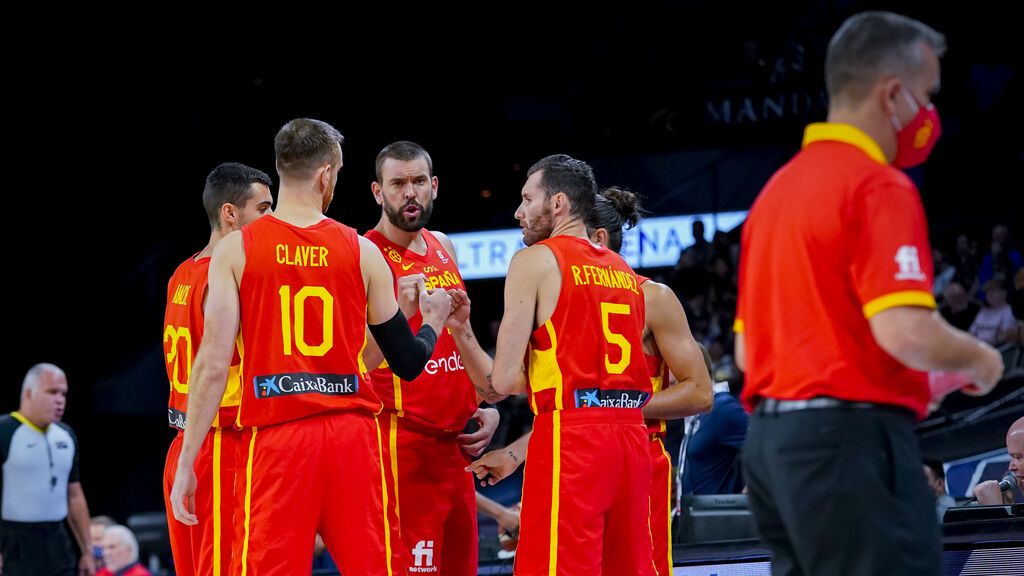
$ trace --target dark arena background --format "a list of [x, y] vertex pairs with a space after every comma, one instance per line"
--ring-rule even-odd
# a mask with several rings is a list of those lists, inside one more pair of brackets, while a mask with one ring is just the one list
[[[600, 185], [622, 185], [643, 194], [650, 216], [679, 216], [674, 239], [649, 240], [665, 259], [640, 272], [681, 288], [674, 261], [692, 241], [688, 217], [746, 211], [770, 175], [798, 150], [804, 125], [825, 118], [824, 55], [828, 39], [846, 17], [864, 9], [886, 9], [917, 18], [946, 34], [949, 49], [942, 61], [942, 90], [935, 100], [945, 131], [928, 164], [908, 172], [919, 186], [928, 216], [932, 244], [948, 264], [988, 254], [993, 226], [1007, 225], [1012, 249], [1024, 250], [1024, 136], [1020, 12], [1012, 3], [858, 2], [731, 3], [662, 1], [571, 7], [502, 3], [472, 4], [456, 14], [383, 5], [341, 13], [263, 14], [156, 13], [122, 26], [126, 14], [63, 14], [58, 24], [32, 24], [28, 41], [7, 48], [6, 80], [7, 266], [2, 412], [16, 410], [23, 375], [35, 362], [53, 362], [66, 370], [71, 389], [65, 419], [79, 434], [82, 481], [92, 514], [106, 514], [123, 523], [132, 515], [163, 510], [160, 481], [170, 432], [164, 419], [168, 387], [160, 346], [166, 283], [177, 264], [205, 245], [209, 231], [200, 200], [206, 174], [221, 161], [241, 161], [271, 174], [276, 185], [272, 137], [287, 120], [302, 116], [326, 120], [345, 134], [344, 165], [328, 215], [365, 232], [380, 214], [370, 192], [376, 152], [395, 139], [415, 140], [431, 153], [440, 187], [430, 228], [452, 233], [510, 229], [528, 166], [545, 155], [562, 151], [592, 163]], [[923, 451], [947, 464], [951, 486], [956, 465], [969, 466], [962, 488], [989, 458], [1000, 462], [986, 478], [1005, 473], [1004, 435], [1009, 424], [1024, 413], [1020, 342], [1005, 345], [1006, 378], [988, 398], [951, 397], [918, 428]], [[677, 524], [677, 574], [767, 574], [767, 552], [752, 535], [741, 502], [702, 502]], [[1022, 558], [1020, 524], [996, 538], [947, 525], [946, 561], [951, 573], [1010, 573], [967, 570], [984, 557]], [[729, 379], [734, 309], [687, 308], [695, 337], [718, 347], [719, 370]], [[490, 325], [501, 316], [503, 278], [468, 280], [476, 331], [485, 347], [493, 345]], [[508, 573], [509, 563], [498, 560], [494, 522], [481, 519], [481, 573]], [[703, 505], [725, 509], [723, 525], [701, 525]], [[733, 543], [718, 547], [682, 538], [688, 526], [712, 541]], [[516, 501], [519, 487], [490, 492], [506, 505]], [[155, 553], [166, 570], [166, 550], [144, 542], [143, 554]], [[739, 228], [722, 226], [723, 242], [738, 243]], [[492, 255], [484, 235], [477, 259]]]

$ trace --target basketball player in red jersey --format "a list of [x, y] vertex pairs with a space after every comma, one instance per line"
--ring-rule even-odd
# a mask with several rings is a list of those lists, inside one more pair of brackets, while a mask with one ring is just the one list
[[[476, 576], [478, 535], [475, 493], [472, 476], [465, 473], [467, 456], [475, 456], [490, 441], [498, 422], [498, 410], [478, 408], [480, 402], [463, 362], [478, 357], [460, 355], [453, 334], [473, 338], [468, 321], [440, 333], [433, 354], [422, 374], [412, 382], [401, 379], [385, 364], [370, 373], [370, 380], [384, 405], [380, 420], [392, 534], [397, 534], [400, 514], [400, 560], [410, 573], [429, 572], [447, 576]], [[425, 229], [439, 188], [429, 153], [415, 142], [401, 141], [387, 145], [376, 157], [376, 180], [370, 188], [383, 213], [376, 227], [364, 235], [379, 248], [396, 279], [396, 290], [402, 310], [409, 312], [410, 329], [417, 330], [422, 320], [415, 308], [416, 287], [464, 289], [453, 245], [446, 235]], [[471, 435], [459, 435], [471, 418], [481, 422], [483, 428]], [[490, 372], [489, 358], [485, 368], [478, 369]]]
[[395, 299], [391, 274], [377, 247], [350, 228], [322, 215], [331, 201], [342, 163], [341, 134], [327, 122], [298, 118], [286, 124], [275, 137], [276, 166], [281, 180], [277, 212], [225, 237], [214, 251], [210, 266], [205, 337], [195, 363], [188, 422], [171, 497], [176, 519], [191, 525], [198, 521], [191, 503], [196, 487], [194, 460], [222, 397], [235, 336], [243, 361], [241, 400], [236, 423], [243, 430], [235, 489], [237, 513], [231, 572], [255, 576], [309, 574], [312, 565], [311, 546], [318, 531], [343, 573], [382, 576], [402, 571], [391, 565], [390, 536], [386, 521], [379, 437], [375, 416], [382, 405], [365, 380], [360, 358], [367, 322], [391, 368], [402, 378], [413, 380], [430, 358], [438, 332], [456, 304], [450, 292], [420, 289], [420, 309], [425, 321], [414, 338]]
[[[649, 438], [648, 444], [652, 467], [650, 502], [650, 528], [653, 542], [654, 560], [658, 576], [669, 576], [672, 572], [670, 499], [672, 488], [672, 462], [663, 445], [666, 428], [665, 419], [679, 418], [708, 411], [713, 403], [712, 383], [699, 347], [690, 332], [685, 314], [679, 300], [668, 286], [640, 276], [646, 309], [643, 346], [655, 396], [643, 407]], [[587, 221], [590, 239], [619, 253], [622, 246], [622, 230], [625, 225], [635, 226], [640, 217], [639, 198], [631, 192], [613, 186], [601, 191]], [[678, 383], [668, 386], [672, 375], [678, 379]]]
[[[643, 345], [654, 395], [642, 410], [647, 419], [652, 470], [652, 480], [650, 504], [650, 527], [653, 539], [655, 565], [659, 575], [671, 574], [670, 517], [671, 461], [663, 446], [665, 419], [679, 418], [707, 411], [712, 403], [711, 383], [700, 352], [690, 332], [682, 307], [672, 291], [665, 285], [640, 277], [646, 311]], [[598, 195], [594, 208], [587, 219], [587, 229], [591, 241], [619, 252], [622, 245], [622, 229], [627, 223], [633, 227], [639, 219], [640, 208], [638, 198], [630, 192], [616, 188], [607, 188]], [[474, 463], [470, 469], [493, 484], [509, 475], [525, 460], [528, 434], [509, 446], [489, 453]], [[670, 387], [666, 385], [673, 374], [679, 381]]]
[[203, 307], [206, 297], [210, 255], [223, 236], [272, 211], [271, 178], [260, 170], [236, 163], [223, 163], [208, 174], [203, 194], [203, 202], [211, 228], [209, 241], [205, 248], [180, 264], [169, 281], [163, 338], [165, 359], [170, 386], [168, 409], [168, 424], [179, 431], [169, 447], [164, 472], [164, 493], [172, 555], [176, 573], [183, 576], [202, 575], [227, 576], [231, 557], [231, 550], [235, 453], [241, 435], [233, 429], [240, 393], [239, 368], [236, 357], [229, 371], [229, 378], [211, 429], [202, 443], [195, 464], [197, 483], [196, 511], [201, 521], [193, 527], [174, 521], [169, 497], [182, 444], [185, 425], [189, 379], [193, 359], [203, 336]]
[[526, 392], [536, 417], [530, 443], [515, 573], [521, 576], [594, 574], [644, 576], [654, 574], [650, 532], [647, 528], [651, 466], [641, 408], [653, 392], [642, 348], [645, 306], [637, 277], [619, 255], [588, 240], [585, 219], [594, 207], [597, 188], [590, 166], [563, 154], [544, 158], [530, 168], [517, 213], [527, 246], [513, 257], [506, 280], [504, 317], [499, 331], [492, 386], [499, 395]]

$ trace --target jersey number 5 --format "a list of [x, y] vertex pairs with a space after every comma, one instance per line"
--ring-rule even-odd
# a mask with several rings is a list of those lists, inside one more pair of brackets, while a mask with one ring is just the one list
[[622, 315], [630, 315], [630, 306], [627, 304], [623, 304], [604, 302], [600, 302], [602, 329], [605, 337], [608, 343], [619, 347], [621, 351], [621, 357], [617, 362], [613, 363], [609, 354], [605, 354], [605, 368], [609, 374], [622, 374], [630, 363], [631, 353], [631, 343], [621, 334], [612, 332], [609, 323], [609, 316], [613, 314]]

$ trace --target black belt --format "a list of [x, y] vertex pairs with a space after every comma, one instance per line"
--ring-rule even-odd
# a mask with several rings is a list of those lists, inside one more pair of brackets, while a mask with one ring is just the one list
[[772, 398], [761, 398], [754, 411], [757, 414], [777, 414], [807, 410], [839, 409], [846, 410], [870, 410], [890, 412], [913, 419], [916, 417], [911, 410], [896, 405], [865, 402], [848, 401], [830, 397], [816, 397], [802, 400], [783, 400]]

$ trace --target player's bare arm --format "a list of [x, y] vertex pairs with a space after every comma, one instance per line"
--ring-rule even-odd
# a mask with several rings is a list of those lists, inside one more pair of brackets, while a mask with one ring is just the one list
[[[503, 319], [499, 329], [491, 388], [496, 394], [505, 395], [525, 393], [526, 379], [523, 362], [530, 336], [535, 327], [540, 313], [546, 312], [545, 321], [550, 315], [555, 303], [548, 303], [547, 310], [539, 310], [539, 296], [544, 276], [556, 276], [559, 286], [561, 281], [556, 260], [552, 252], [541, 244], [522, 249], [512, 258], [505, 284], [505, 299]], [[553, 298], [557, 302], [557, 291]]]
[[209, 269], [209, 284], [204, 315], [204, 335], [191, 374], [188, 401], [188, 415], [181, 452], [170, 498], [175, 517], [186, 524], [193, 525], [199, 521], [194, 514], [194, 497], [196, 478], [193, 467], [196, 458], [216, 415], [227, 384], [229, 368], [239, 327], [239, 286], [245, 261], [241, 232], [233, 232], [225, 237], [214, 250]]
[[679, 383], [659, 391], [643, 409], [644, 417], [663, 419], [679, 418], [707, 411], [711, 408], [713, 399], [712, 384], [700, 351], [689, 329], [685, 313], [677, 297], [666, 285], [654, 282], [647, 282], [642, 285], [645, 297], [646, 323], [652, 334], [659, 353]]
[[[492, 385], [494, 361], [483, 349], [474, 334], [470, 320], [470, 301], [467, 294], [463, 293], [455, 297], [459, 307], [449, 320], [448, 326], [455, 340], [468, 374], [476, 390], [478, 401], [485, 401], [491, 403], [497, 403], [508, 396], [496, 392]], [[454, 261], [458, 264], [456, 251], [454, 245], [446, 235], [438, 232], [433, 232]]]

